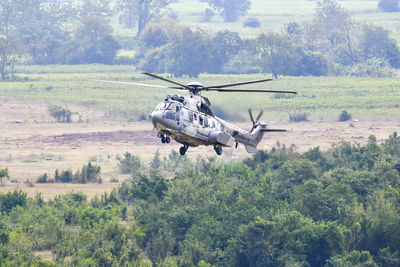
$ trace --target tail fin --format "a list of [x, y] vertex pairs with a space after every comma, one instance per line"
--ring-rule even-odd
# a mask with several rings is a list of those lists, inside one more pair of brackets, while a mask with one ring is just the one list
[[245, 147], [248, 153], [256, 153], [257, 151], [257, 147], [247, 144], [245, 144]]

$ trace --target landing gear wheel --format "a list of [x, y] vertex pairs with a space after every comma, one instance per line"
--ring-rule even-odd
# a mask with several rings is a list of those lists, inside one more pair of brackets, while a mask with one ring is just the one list
[[222, 153], [222, 147], [218, 146], [215, 146], [214, 148], [217, 155], [221, 155]]
[[184, 144], [186, 145], [183, 145], [180, 149], [180, 153], [182, 156], [185, 155], [185, 154], [188, 149], [188, 145]]
[[181, 156], [185, 155], [186, 151], [185, 147], [181, 147], [180, 150], [180, 155], [183, 155]]
[[161, 142], [164, 143], [166, 142], [166, 139], [164, 135], [162, 135], [161, 138]]
[[166, 136], [165, 141], [166, 143], [170, 143], [171, 140], [169, 136]]

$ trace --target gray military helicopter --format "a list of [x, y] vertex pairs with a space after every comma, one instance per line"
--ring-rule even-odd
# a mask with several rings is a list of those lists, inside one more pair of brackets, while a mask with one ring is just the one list
[[185, 85], [162, 77], [151, 73], [142, 73], [145, 75], [159, 79], [174, 85], [175, 86], [165, 86], [127, 82], [123, 82], [104, 80], [92, 80], [94, 81], [159, 88], [176, 89], [189, 91], [189, 95], [168, 94], [149, 116], [155, 129], [158, 131], [158, 136], [162, 143], [170, 143], [171, 137], [183, 145], [180, 149], [180, 154], [184, 155], [189, 147], [196, 147], [202, 145], [213, 145], [217, 155], [222, 155], [222, 147], [232, 147], [234, 144], [237, 149], [239, 143], [244, 144], [248, 153], [255, 153], [257, 150], [257, 145], [261, 140], [265, 132], [283, 132], [287, 130], [279, 129], [268, 129], [265, 123], [259, 121], [263, 113], [262, 109], [254, 121], [254, 118], [250, 108], [249, 113], [252, 124], [251, 130], [247, 131], [240, 128], [215, 116], [212, 110], [210, 101], [199, 93], [203, 91], [232, 92], [276, 93], [282, 93], [297, 94], [293, 91], [267, 90], [239, 89], [228, 89], [230, 87], [271, 81], [273, 79], [265, 79], [226, 84], [211, 86], [204, 86], [198, 82], [191, 82]]

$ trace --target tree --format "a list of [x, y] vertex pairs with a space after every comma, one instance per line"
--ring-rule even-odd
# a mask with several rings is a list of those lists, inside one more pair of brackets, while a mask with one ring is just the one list
[[376, 26], [369, 24], [365, 24], [360, 38], [360, 48], [362, 56], [366, 60], [373, 58], [379, 58], [388, 60], [391, 66], [395, 68], [400, 68], [400, 51], [397, 45], [395, 40], [389, 37], [389, 32], [381, 26]]
[[379, 0], [378, 7], [384, 11], [385, 12], [395, 12], [399, 11], [399, 0]]
[[170, 0], [121, 0], [118, 2], [119, 8], [122, 13], [120, 17], [120, 22], [124, 23], [128, 28], [132, 28], [137, 24], [137, 36], [140, 36], [142, 32], [145, 28], [148, 23], [152, 21], [158, 20], [167, 14], [168, 10], [168, 5], [170, 4]]
[[209, 5], [215, 10], [219, 12], [222, 16], [223, 17], [225, 22], [233, 22], [237, 21], [240, 16], [242, 16], [246, 15], [250, 7], [250, 1], [248, 0], [208, 0]]
[[237, 54], [242, 45], [242, 41], [238, 33], [225, 30], [226, 31], [219, 32], [209, 41], [211, 49], [210, 54], [212, 58], [212, 63], [207, 70], [208, 73], [222, 73], [224, 64], [228, 62], [230, 58]]
[[84, 0], [80, 9], [79, 13], [81, 18], [88, 17], [95, 17], [99, 18], [103, 20], [107, 18], [109, 18], [112, 13], [112, 9], [110, 6], [111, 0]]
[[6, 37], [4, 36], [0, 36], [0, 70], [1, 80], [6, 80], [10, 78], [10, 73], [12, 77], [14, 73], [14, 68], [15, 62], [16, 64], [18, 60], [17, 51], [17, 47], [15, 42], [10, 40]]
[[300, 57], [293, 43], [286, 37], [282, 35], [275, 33], [268, 33], [266, 34], [262, 34], [255, 39], [255, 46], [256, 54], [258, 58], [260, 66], [264, 72], [270, 72], [276, 79], [278, 76], [278, 74], [288, 74], [286, 75], [294, 74], [297, 70], [297, 66], [300, 61]]
[[131, 174], [135, 179], [138, 174], [140, 170], [141, 165], [142, 165], [141, 161], [139, 157], [128, 152], [127, 151], [124, 155], [124, 158], [120, 159], [118, 165], [119, 168], [122, 173], [127, 174]]
[[311, 27], [317, 27], [318, 31], [314, 33], [318, 35], [313, 37], [321, 40], [322, 35], [322, 43], [320, 43], [320, 48], [334, 55], [334, 60], [344, 65], [351, 65], [359, 61], [359, 51], [355, 48], [356, 46], [355, 42], [358, 38], [357, 34], [358, 30], [354, 28], [359, 26], [351, 20], [350, 16], [340, 5], [337, 0], [319, 0], [317, 3], [318, 6], [316, 10], [315, 19], [315, 24]]
[[150, 165], [152, 169], [156, 169], [160, 168], [162, 163], [160, 158], [160, 154], [159, 150], [157, 150], [154, 156], [152, 161], [151, 161]]
[[67, 63], [72, 64], [99, 63], [108, 64], [112, 64], [117, 52], [120, 48], [120, 46], [116, 40], [112, 36], [112, 29], [109, 24], [96, 17], [85, 17], [82, 22], [81, 25], [77, 27], [74, 33], [72, 42], [67, 52]]
[[3, 179], [5, 178], [9, 178], [8, 168], [4, 169], [1, 169], [0, 167], [0, 186], [4, 186], [4, 182]]

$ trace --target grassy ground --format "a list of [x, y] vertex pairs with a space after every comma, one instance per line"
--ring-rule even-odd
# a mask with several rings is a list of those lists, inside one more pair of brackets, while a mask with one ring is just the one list
[[[147, 116], [164, 97], [168, 93], [184, 94], [186, 92], [155, 88], [142, 88], [135, 86], [101, 83], [92, 81], [88, 79], [102, 79], [168, 85], [164, 82], [159, 81], [134, 72], [131, 67], [119, 66], [85, 65], [87, 66], [47, 66], [43, 67], [25, 66], [17, 68], [20, 77], [27, 80], [23, 82], [0, 83], [0, 97], [3, 103], [15, 101], [23, 101], [41, 104], [41, 113], [46, 113], [47, 106], [55, 104], [68, 107], [71, 111], [79, 113], [82, 121], [116, 120], [135, 121]], [[212, 106], [216, 107], [224, 113], [231, 119], [238, 121], [247, 120], [247, 109], [251, 107], [256, 110], [263, 108], [266, 112], [266, 119], [284, 122], [288, 120], [290, 114], [298, 112], [307, 112], [311, 120], [336, 120], [342, 110], [346, 110], [356, 117], [370, 117], [388, 120], [400, 113], [400, 94], [398, 90], [400, 83], [398, 77], [386, 78], [326, 77], [283, 77], [267, 83], [249, 86], [245, 88], [263, 89], [296, 90], [299, 94], [293, 98], [280, 98], [275, 94], [218, 93], [214, 92], [208, 92], [203, 94], [211, 99]], [[211, 85], [265, 78], [263, 74], [251, 75], [213, 75], [203, 74], [197, 79], [205, 85]], [[8, 113], [16, 112], [21, 116], [20, 120], [24, 120], [24, 114], [12, 109], [4, 111]], [[187, 78], [175, 79], [181, 83], [186, 83], [192, 80]], [[43, 116], [35, 120], [50, 120], [50, 118]], [[30, 115], [33, 111], [27, 110], [25, 116]]]

